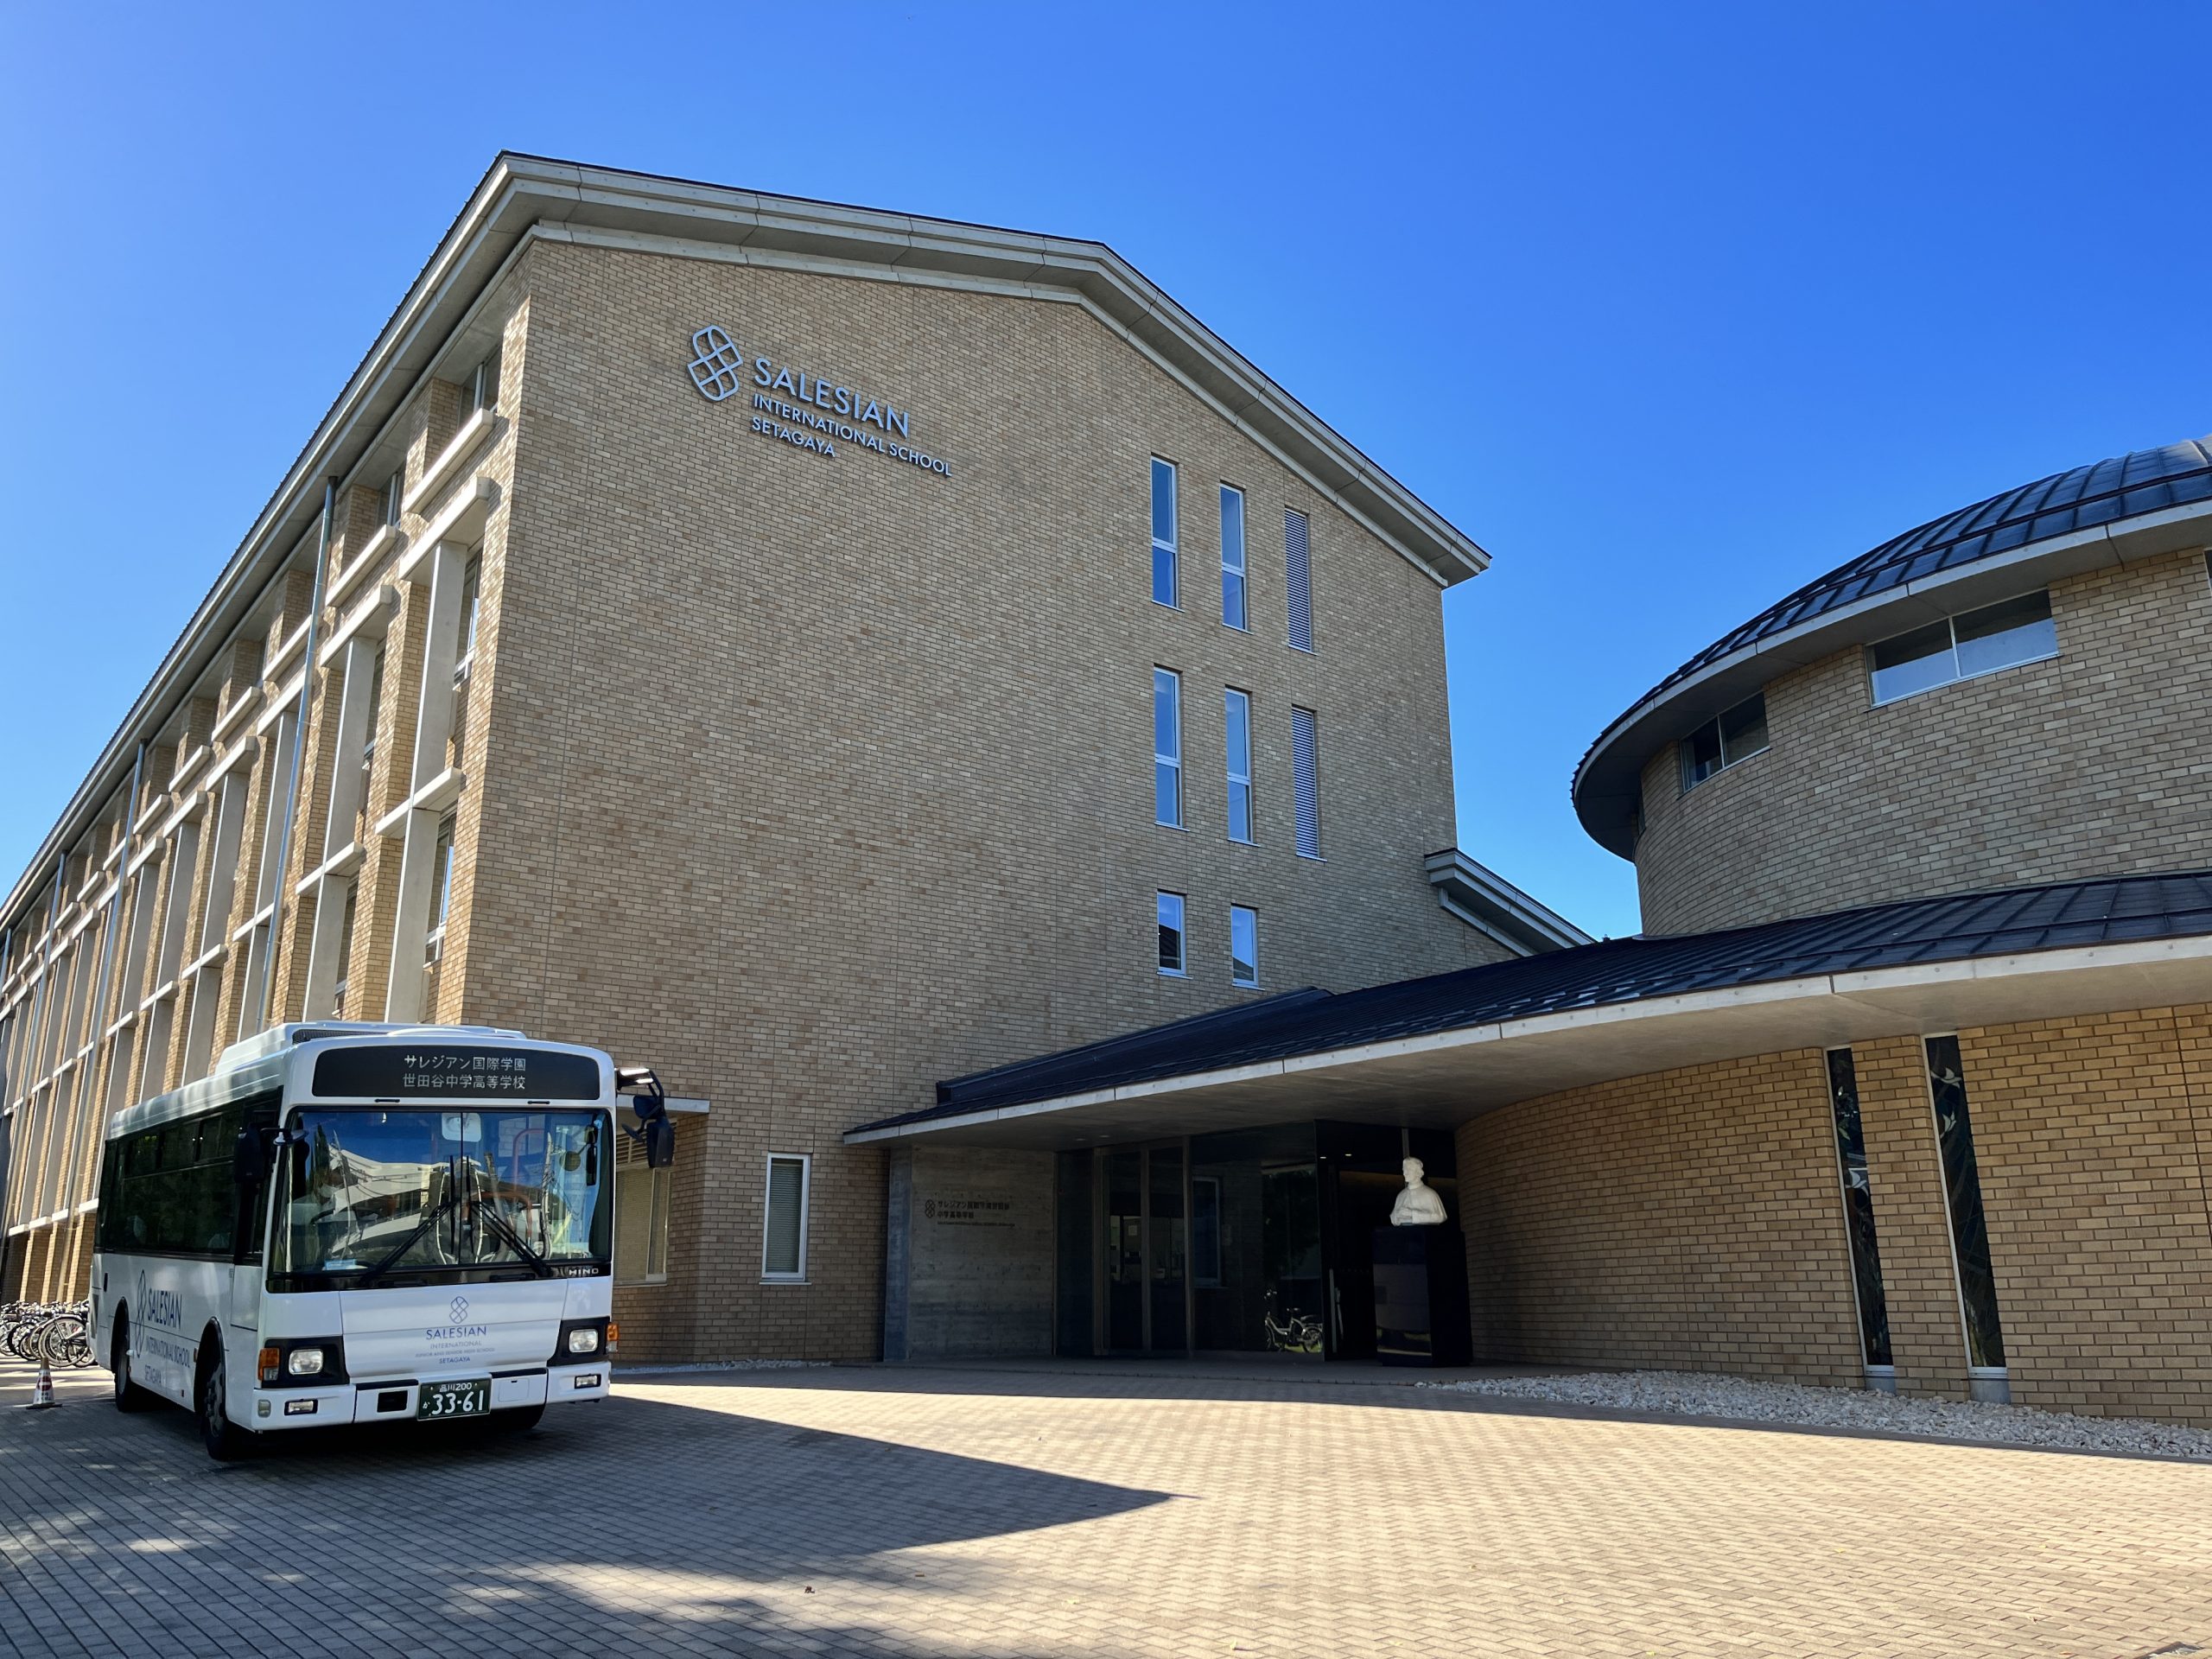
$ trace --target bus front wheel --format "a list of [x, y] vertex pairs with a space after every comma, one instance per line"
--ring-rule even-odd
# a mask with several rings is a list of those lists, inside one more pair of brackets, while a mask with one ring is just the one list
[[111, 1368], [114, 1403], [118, 1410], [128, 1413], [147, 1410], [156, 1402], [151, 1392], [133, 1381], [130, 1375], [127, 1318], [119, 1315], [115, 1323], [111, 1351]]
[[212, 1338], [202, 1344], [197, 1369], [196, 1414], [204, 1445], [210, 1457], [219, 1462], [232, 1462], [246, 1456], [250, 1449], [251, 1433], [231, 1421], [228, 1414], [226, 1370], [219, 1346]]

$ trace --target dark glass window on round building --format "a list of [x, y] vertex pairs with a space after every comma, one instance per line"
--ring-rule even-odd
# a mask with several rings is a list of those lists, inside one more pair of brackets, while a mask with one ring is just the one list
[[1763, 691], [1742, 701], [1696, 729], [1682, 741], [1681, 747], [1682, 787], [1686, 791], [1722, 770], [1768, 748], [1769, 739]]
[[1873, 702], [1879, 705], [1947, 683], [2057, 655], [2056, 638], [2047, 592], [2037, 592], [1946, 618], [1878, 643], [1868, 651]]

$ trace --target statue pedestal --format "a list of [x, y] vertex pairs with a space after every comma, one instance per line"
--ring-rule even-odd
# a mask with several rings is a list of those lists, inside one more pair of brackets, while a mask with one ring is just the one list
[[1376, 1228], [1373, 1234], [1373, 1268], [1377, 1357], [1382, 1363], [1402, 1365], [1462, 1365], [1471, 1363], [1471, 1347], [1464, 1241], [1457, 1226], [1446, 1224]]

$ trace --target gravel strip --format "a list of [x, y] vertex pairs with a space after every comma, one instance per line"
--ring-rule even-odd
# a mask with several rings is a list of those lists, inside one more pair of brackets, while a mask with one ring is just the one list
[[1421, 1382], [1421, 1387], [1589, 1406], [1739, 1421], [1859, 1429], [1906, 1435], [2212, 1460], [2212, 1432], [2128, 1418], [2094, 1418], [2011, 1405], [1886, 1395], [1875, 1392], [1670, 1370]]

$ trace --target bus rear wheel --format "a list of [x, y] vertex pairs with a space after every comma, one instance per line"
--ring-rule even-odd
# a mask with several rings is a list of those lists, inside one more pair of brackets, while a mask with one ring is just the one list
[[129, 1413], [149, 1409], [156, 1402], [150, 1391], [132, 1381], [130, 1374], [127, 1319], [119, 1316], [115, 1323], [111, 1351], [111, 1368], [114, 1404], [119, 1411]]
[[251, 1449], [251, 1433], [231, 1421], [227, 1410], [226, 1369], [219, 1344], [212, 1338], [203, 1344], [197, 1365], [196, 1414], [203, 1443], [210, 1457], [219, 1462], [232, 1462], [245, 1457]]

